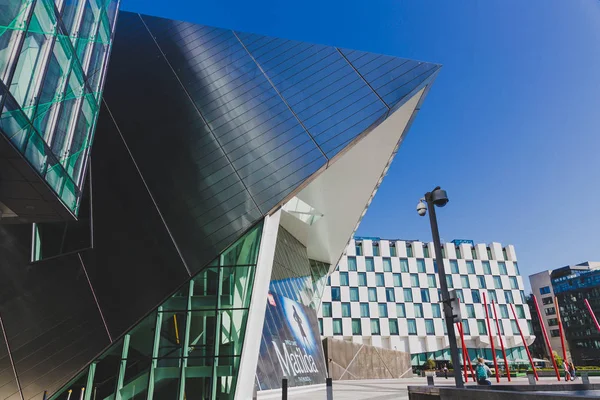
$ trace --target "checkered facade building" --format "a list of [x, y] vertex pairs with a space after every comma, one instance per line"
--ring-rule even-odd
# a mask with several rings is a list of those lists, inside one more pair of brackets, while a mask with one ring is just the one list
[[[335, 271], [331, 275], [323, 296], [319, 314], [321, 335], [411, 353], [413, 365], [421, 365], [426, 359], [449, 360], [449, 347], [440, 299], [439, 283], [433, 243], [356, 237], [350, 242]], [[531, 316], [525, 299], [523, 281], [520, 275], [515, 251], [512, 245], [503, 246], [499, 243], [483, 244], [456, 240], [443, 245], [444, 263], [450, 290], [455, 289], [460, 299], [466, 345], [472, 358], [480, 355], [492, 359], [484, 303], [484, 293], [488, 303], [494, 301], [500, 329], [509, 359], [526, 358], [522, 340], [510, 306], [512, 302], [527, 345], [535, 339], [531, 326]], [[499, 356], [500, 346], [492, 308], [488, 306], [492, 335]]]

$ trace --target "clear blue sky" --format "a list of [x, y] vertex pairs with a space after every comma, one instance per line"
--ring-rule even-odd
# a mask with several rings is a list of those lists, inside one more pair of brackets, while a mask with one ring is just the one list
[[203, 24], [440, 63], [444, 66], [383, 184], [358, 231], [359, 235], [431, 240], [428, 221], [415, 213], [416, 202], [428, 190], [439, 184], [448, 191], [451, 202], [438, 214], [442, 239], [464, 238], [482, 242], [496, 241], [515, 245], [522, 273], [528, 286], [527, 276], [538, 271], [589, 260], [600, 260], [600, 164], [598, 157], [600, 150], [600, 2], [596, 0], [462, 0], [458, 1], [430, 0], [317, 0], [292, 1], [204, 0], [123, 0], [122, 9]]

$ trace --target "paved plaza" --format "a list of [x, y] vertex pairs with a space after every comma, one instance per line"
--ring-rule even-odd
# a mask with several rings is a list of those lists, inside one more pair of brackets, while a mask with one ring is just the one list
[[[425, 378], [417, 378], [404, 379], [340, 381], [333, 381], [334, 394], [333, 400], [387, 400], [389, 399], [408, 400], [407, 386], [427, 385]], [[300, 392], [290, 390], [288, 397], [289, 400], [326, 400], [326, 393], [324, 385], [323, 386], [306, 389]], [[258, 400], [281, 399], [281, 392], [269, 392], [259, 393]], [[453, 385], [453, 381], [450, 376], [449, 379], [439, 378], [435, 378], [435, 384], [439, 386], [448, 385]], [[542, 377], [537, 384], [553, 384], [559, 382], [553, 377]], [[524, 377], [512, 378], [512, 384], [528, 384], [528, 379]], [[590, 377], [590, 383], [600, 383], [600, 377]], [[506, 377], [499, 382], [503, 385], [508, 384]], [[576, 383], [581, 383], [581, 379], [577, 379]], [[491, 381], [495, 384], [495, 379]]]

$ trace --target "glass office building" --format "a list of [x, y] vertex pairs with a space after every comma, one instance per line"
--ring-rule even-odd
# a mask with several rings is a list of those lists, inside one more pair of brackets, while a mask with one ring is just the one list
[[[365, 213], [440, 69], [440, 65], [359, 51], [299, 42], [120, 11], [115, 24], [115, 2], [46, 2], [39, 0], [9, 7], [14, 27], [2, 40], [13, 50], [7, 62], [0, 150], [0, 244], [0, 319], [5, 335], [0, 341], [0, 398], [39, 399], [46, 390], [49, 398], [118, 399], [251, 399], [253, 389], [277, 388], [286, 376], [292, 386], [323, 382], [326, 374], [316, 315], [325, 283]], [[19, 89], [27, 76], [39, 95]], [[29, 35], [52, 42], [52, 46], [24, 40]], [[25, 25], [19, 25], [20, 10], [27, 14]], [[25, 42], [32, 50], [21, 61]]]
[[[104, 74], [108, 59], [118, 4], [118, 0], [1, 0], [0, 5], [0, 132], [12, 145], [13, 149], [22, 155], [34, 172], [40, 176], [72, 214], [77, 216], [89, 151], [100, 106]], [[37, 187], [40, 198], [44, 196], [44, 188]]]

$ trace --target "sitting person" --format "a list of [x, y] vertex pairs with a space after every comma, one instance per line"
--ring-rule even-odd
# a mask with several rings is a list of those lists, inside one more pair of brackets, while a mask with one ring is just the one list
[[475, 369], [477, 382], [480, 385], [491, 385], [491, 383], [487, 378], [491, 375], [491, 371], [488, 366], [484, 363], [484, 359], [480, 357], [479, 356], [478, 361], [478, 362]]

